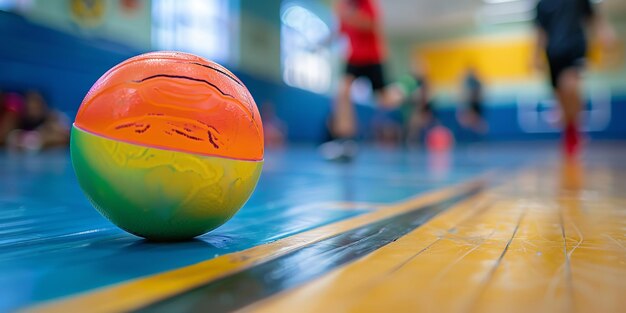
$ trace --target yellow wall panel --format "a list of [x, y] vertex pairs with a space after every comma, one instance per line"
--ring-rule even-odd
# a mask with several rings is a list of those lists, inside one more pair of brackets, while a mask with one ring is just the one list
[[453, 85], [459, 83], [468, 67], [473, 67], [485, 82], [500, 81], [505, 80], [510, 81], [530, 79], [532, 75], [531, 60], [534, 44], [531, 36], [516, 36], [510, 37], [467, 39], [438, 43], [423, 44], [416, 47], [416, 55], [426, 66], [427, 73], [432, 82], [437, 85]]
[[[441, 42], [427, 43], [420, 44], [415, 46], [415, 55], [425, 67], [427, 75], [434, 85], [441, 87], [457, 86], [461, 84], [462, 79], [468, 67], [473, 67], [485, 83], [502, 82], [517, 82], [528, 81], [537, 77], [533, 64], [533, 55], [535, 47], [535, 39], [532, 33], [519, 35], [515, 34], [508, 36], [495, 36], [468, 38], [459, 39]], [[593, 42], [590, 46], [588, 58], [590, 70], [608, 70], [620, 67], [623, 60], [623, 47], [621, 43], [617, 44], [610, 50], [602, 49], [599, 44]]]

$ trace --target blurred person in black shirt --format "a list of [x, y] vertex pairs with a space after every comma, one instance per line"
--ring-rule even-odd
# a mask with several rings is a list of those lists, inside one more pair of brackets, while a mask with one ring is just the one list
[[576, 156], [580, 146], [579, 122], [578, 117], [583, 104], [581, 93], [581, 71], [585, 65], [588, 42], [586, 34], [587, 29], [594, 30], [603, 44], [610, 45], [616, 36], [590, 0], [539, 0], [536, 9], [537, 49], [535, 55], [535, 65], [539, 68], [543, 68], [542, 53], [547, 57], [551, 83], [562, 110], [563, 136], [563, 147], [566, 157]]

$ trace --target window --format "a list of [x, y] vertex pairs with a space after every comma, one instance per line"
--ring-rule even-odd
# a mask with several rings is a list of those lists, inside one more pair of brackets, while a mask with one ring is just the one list
[[33, 1], [31, 0], [0, 0], [0, 10], [5, 11], [25, 12], [29, 10], [33, 5]]
[[16, 1], [14, 0], [0, 0], [0, 10], [7, 11], [12, 10], [15, 6], [16, 8]]
[[291, 4], [285, 4], [281, 13], [281, 54], [283, 79], [288, 85], [320, 93], [328, 92], [331, 81], [331, 65], [329, 48], [323, 44], [331, 35], [329, 27], [316, 15], [302, 6]]
[[232, 38], [237, 33], [233, 21], [232, 10], [235, 6], [237, 1], [221, 0], [188, 0], [184, 1], [172, 0], [155, 0], [152, 4], [153, 28], [153, 45], [156, 49], [165, 50], [177, 50], [196, 54], [218, 62], [232, 62], [231, 56], [235, 52], [230, 50], [235, 42]]

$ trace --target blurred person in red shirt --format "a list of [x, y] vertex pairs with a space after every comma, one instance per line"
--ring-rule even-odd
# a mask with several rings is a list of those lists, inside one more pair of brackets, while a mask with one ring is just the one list
[[[386, 58], [386, 51], [379, 10], [376, 0], [338, 0], [335, 4], [335, 10], [339, 19], [340, 33], [346, 37], [349, 43], [349, 48], [345, 57], [346, 67], [339, 87], [338, 94], [331, 117], [330, 126], [331, 133], [336, 140], [329, 143], [336, 147], [329, 149], [336, 153], [324, 153], [327, 158], [332, 159], [339, 158], [348, 160], [352, 158], [355, 144], [351, 142], [344, 144], [345, 141], [351, 141], [356, 134], [357, 125], [354, 106], [351, 100], [351, 87], [354, 80], [360, 77], [365, 77], [371, 82], [372, 88], [376, 95], [378, 105], [383, 108], [388, 109], [397, 107], [403, 99], [403, 95], [399, 89], [388, 86], [385, 81], [383, 65]], [[328, 150], [329, 146], [321, 148]]]

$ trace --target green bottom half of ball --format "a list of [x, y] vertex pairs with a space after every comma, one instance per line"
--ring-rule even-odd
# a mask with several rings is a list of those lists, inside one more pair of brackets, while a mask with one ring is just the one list
[[119, 227], [131, 233], [151, 240], [162, 241], [173, 241], [189, 239], [198, 236], [216, 228], [231, 218], [246, 202], [255, 188], [263, 166], [263, 161], [251, 161], [199, 155], [144, 146], [113, 140], [84, 131], [73, 126], [71, 136], [71, 153], [72, 163], [81, 187], [89, 199], [99, 212]]

